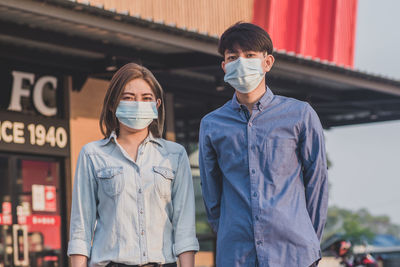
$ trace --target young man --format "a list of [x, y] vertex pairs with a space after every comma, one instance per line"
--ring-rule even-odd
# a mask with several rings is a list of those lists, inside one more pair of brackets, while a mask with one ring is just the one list
[[251, 267], [255, 266], [276, 267], [302, 267], [315, 266], [321, 257], [320, 240], [326, 219], [328, 198], [327, 163], [325, 153], [323, 132], [318, 116], [309, 104], [290, 98], [274, 95], [266, 85], [265, 74], [270, 71], [274, 62], [272, 42], [267, 32], [255, 25], [247, 23], [238, 23], [225, 31], [220, 39], [218, 51], [224, 58], [222, 65], [225, 75], [225, 79], [235, 90], [234, 97], [223, 106], [202, 118], [200, 129], [200, 167], [204, 200], [209, 221], [213, 229], [217, 234], [217, 267]]

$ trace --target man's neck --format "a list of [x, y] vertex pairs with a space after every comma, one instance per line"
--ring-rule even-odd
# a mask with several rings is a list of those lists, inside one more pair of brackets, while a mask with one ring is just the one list
[[251, 114], [254, 104], [258, 102], [265, 93], [266, 91], [265, 77], [257, 88], [251, 92], [246, 94], [236, 91], [236, 96], [239, 103], [246, 106], [248, 109]]

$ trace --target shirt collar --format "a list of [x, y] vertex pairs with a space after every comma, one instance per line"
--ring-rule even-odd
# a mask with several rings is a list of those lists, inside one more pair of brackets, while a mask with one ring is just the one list
[[[266, 87], [266, 91], [262, 97], [259, 100], [254, 107], [259, 109], [261, 110], [265, 109], [272, 100], [274, 96], [273, 92], [268, 88], [270, 87]], [[237, 101], [236, 92], [233, 96], [232, 101], [231, 101], [233, 109], [241, 109], [241, 104]]]
[[[143, 140], [142, 144], [147, 144], [145, 143], [151, 142], [157, 144], [162, 147], [162, 143], [160, 142], [159, 138], [155, 138], [149, 130], [149, 133], [147, 137]], [[110, 141], [113, 141], [115, 144], [116, 142], [117, 136], [115, 132], [116, 131], [112, 131], [109, 137], [103, 139], [103, 146], [107, 145]]]

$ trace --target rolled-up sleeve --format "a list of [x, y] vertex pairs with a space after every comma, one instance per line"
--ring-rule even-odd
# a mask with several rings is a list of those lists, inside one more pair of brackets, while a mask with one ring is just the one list
[[301, 153], [303, 168], [303, 175], [308, 212], [319, 240], [321, 239], [327, 216], [328, 204], [328, 180], [327, 163], [323, 130], [319, 119], [315, 111], [307, 104], [305, 109], [304, 116], [303, 127], [300, 138], [301, 138]]
[[200, 126], [199, 141], [199, 161], [200, 173], [202, 185], [202, 192], [208, 220], [214, 232], [217, 233], [218, 229], [220, 214], [220, 207], [222, 188], [222, 174], [219, 167], [217, 160], [217, 155], [210, 142], [206, 127], [206, 124], [203, 119]]
[[97, 199], [96, 195], [97, 189], [97, 183], [94, 176], [94, 170], [91, 162], [83, 147], [79, 155], [75, 174], [72, 201], [70, 225], [70, 236], [67, 253], [69, 257], [74, 254], [84, 255], [90, 258], [92, 238], [96, 220], [96, 207]]
[[199, 251], [199, 244], [196, 237], [195, 216], [195, 201], [192, 176], [188, 157], [183, 147], [181, 152], [177, 171], [173, 182], [172, 191], [173, 216], [172, 221], [174, 232], [174, 243], [173, 247], [175, 255], [177, 256], [186, 251]]

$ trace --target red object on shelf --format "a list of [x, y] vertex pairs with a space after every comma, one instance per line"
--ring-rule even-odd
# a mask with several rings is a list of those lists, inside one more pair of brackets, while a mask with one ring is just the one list
[[316, 58], [333, 62], [339, 65], [343, 65], [353, 67], [354, 63], [354, 53], [356, 22], [357, 4], [357, 0], [254, 0], [253, 23], [263, 27], [270, 35], [274, 44], [275, 49], [300, 54], [306, 57]]
[[12, 225], [12, 213], [11, 215], [12, 207], [11, 202], [9, 202], [5, 201], [7, 202], [2, 202], [2, 212], [0, 215], [0, 225]]

